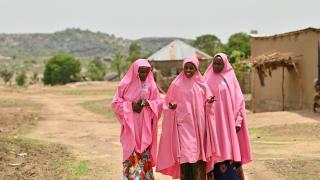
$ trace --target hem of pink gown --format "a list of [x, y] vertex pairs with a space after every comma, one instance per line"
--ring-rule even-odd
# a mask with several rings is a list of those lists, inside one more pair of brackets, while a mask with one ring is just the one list
[[179, 164], [188, 163], [197, 163], [195, 162], [202, 160], [200, 161], [205, 161], [206, 163], [207, 159], [199, 158], [199, 156], [194, 157], [196, 156], [190, 156], [190, 155], [187, 157], [180, 157], [179, 160]]
[[227, 161], [225, 160], [231, 160], [237, 162], [241, 162], [241, 159], [237, 159], [232, 157], [233, 156], [229, 156], [225, 157], [220, 157], [216, 159], [218, 160], [215, 160], [215, 163]]

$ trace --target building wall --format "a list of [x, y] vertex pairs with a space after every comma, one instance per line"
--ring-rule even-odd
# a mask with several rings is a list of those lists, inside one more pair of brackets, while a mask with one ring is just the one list
[[[305, 108], [311, 109], [313, 101], [314, 90], [313, 87], [313, 83], [317, 76], [317, 42], [320, 38], [320, 33], [313, 31], [306, 31], [299, 34], [290, 34], [283, 36], [268, 38], [251, 38], [251, 50], [252, 56], [257, 56], [262, 54], [266, 54], [274, 52], [291, 52], [303, 55], [303, 56], [298, 63], [298, 67], [299, 75], [293, 71], [288, 71], [286, 68], [284, 74], [285, 110]], [[261, 86], [258, 75], [254, 69], [252, 81], [253, 110], [257, 112], [266, 111], [275, 111], [282, 110], [282, 68], [277, 69], [272, 71], [272, 77], [265, 77], [265, 86]]]

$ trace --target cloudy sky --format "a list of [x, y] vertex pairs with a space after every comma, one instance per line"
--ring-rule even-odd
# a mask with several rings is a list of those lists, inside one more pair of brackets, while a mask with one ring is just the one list
[[268, 35], [285, 32], [310, 27], [320, 28], [320, 0], [225, 0], [221, 1], [213, 0], [0, 0], [0, 33], [32, 33], [37, 32], [42, 33], [53, 32], [71, 27], [78, 27], [82, 29], [86, 29], [103, 32], [126, 38], [133, 39], [145, 37], [158, 37], [171, 36], [189, 38], [194, 38], [203, 34], [214, 34], [220, 38], [225, 43], [230, 35], [237, 32], [249, 32], [253, 29], [258, 30], [258, 34]]

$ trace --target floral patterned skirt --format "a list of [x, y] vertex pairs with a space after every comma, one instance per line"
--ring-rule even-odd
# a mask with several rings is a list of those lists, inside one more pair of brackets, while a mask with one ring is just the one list
[[150, 160], [150, 153], [149, 148], [142, 153], [133, 152], [129, 158], [129, 159], [123, 162], [123, 180], [154, 180], [153, 170], [152, 168], [152, 164]]

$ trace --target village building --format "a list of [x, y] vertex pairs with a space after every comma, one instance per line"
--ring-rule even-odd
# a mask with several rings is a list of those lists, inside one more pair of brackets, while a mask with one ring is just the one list
[[312, 28], [307, 28], [301, 30], [268, 36], [251, 35], [251, 56], [248, 60], [253, 64], [252, 83], [252, 108], [254, 112], [291, 110], [306, 109], [312, 109], [314, 94], [315, 96], [314, 83], [320, 77], [319, 73], [320, 52], [319, 48], [320, 38], [320, 29]]

